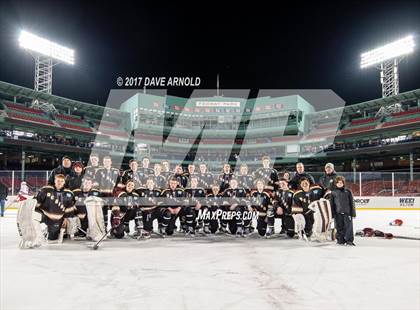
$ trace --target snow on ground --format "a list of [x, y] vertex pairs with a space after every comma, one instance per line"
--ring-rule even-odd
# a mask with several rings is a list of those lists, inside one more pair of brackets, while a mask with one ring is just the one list
[[106, 240], [97, 252], [89, 249], [85, 242], [70, 241], [62, 245], [50, 245], [41, 249], [21, 250], [17, 248], [18, 239], [14, 214], [9, 212], [6, 217], [0, 219], [0, 271], [0, 309], [264, 309], [420, 309], [420, 241], [395, 239], [391, 240], [356, 238], [356, 247], [310, 244], [297, 240], [269, 239], [197, 238], [193, 240], [177, 237], [166, 239], [152, 239], [147, 241], [125, 240]]

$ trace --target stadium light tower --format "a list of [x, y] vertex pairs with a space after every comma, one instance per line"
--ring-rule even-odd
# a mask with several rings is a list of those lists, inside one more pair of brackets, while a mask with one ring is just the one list
[[382, 96], [383, 98], [399, 94], [399, 78], [398, 65], [402, 58], [408, 54], [413, 53], [415, 45], [413, 36], [410, 35], [406, 37], [364, 53], [361, 54], [361, 68], [363, 69], [372, 66], [377, 67], [380, 71], [380, 79], [382, 86]]
[[[75, 60], [74, 55], [74, 50], [50, 41], [29, 32], [22, 30], [19, 37], [19, 46], [29, 51], [30, 51], [35, 60], [35, 67], [34, 90], [48, 94], [52, 94], [52, 74], [53, 66], [62, 62], [73, 65]], [[51, 104], [35, 100], [31, 106], [39, 108], [52, 112], [56, 112], [55, 107]]]

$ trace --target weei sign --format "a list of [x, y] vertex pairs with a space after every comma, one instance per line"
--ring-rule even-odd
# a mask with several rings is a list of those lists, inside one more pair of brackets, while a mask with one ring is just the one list
[[420, 197], [385, 197], [363, 196], [355, 197], [356, 208], [362, 210], [420, 210]]

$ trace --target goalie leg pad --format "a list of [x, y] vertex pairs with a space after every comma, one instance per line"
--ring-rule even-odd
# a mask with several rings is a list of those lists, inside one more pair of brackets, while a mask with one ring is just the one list
[[45, 243], [45, 239], [43, 235], [41, 230], [40, 223], [42, 216], [39, 212], [34, 211], [37, 203], [35, 199], [29, 199], [20, 204], [17, 216], [17, 226], [19, 234], [21, 238], [19, 245], [20, 248], [31, 248], [39, 246]]
[[105, 233], [105, 229], [103, 213], [103, 204], [104, 204], [103, 200], [97, 197], [91, 197], [86, 198], [85, 203], [87, 211], [88, 232], [88, 236], [94, 241], [98, 242]]

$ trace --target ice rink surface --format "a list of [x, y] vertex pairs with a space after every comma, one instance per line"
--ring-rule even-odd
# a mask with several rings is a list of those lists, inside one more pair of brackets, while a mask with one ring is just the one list
[[139, 241], [131, 239], [119, 240], [108, 240], [96, 251], [91, 250], [84, 241], [70, 241], [60, 245], [50, 245], [39, 249], [21, 250], [17, 248], [18, 238], [14, 213], [0, 219], [1, 263], [0, 309], [214, 309], [420, 309], [420, 241], [396, 239], [356, 238], [357, 247], [342, 247], [330, 243], [322, 245], [295, 240], [271, 239], [197, 238], [190, 240], [180, 237]]

